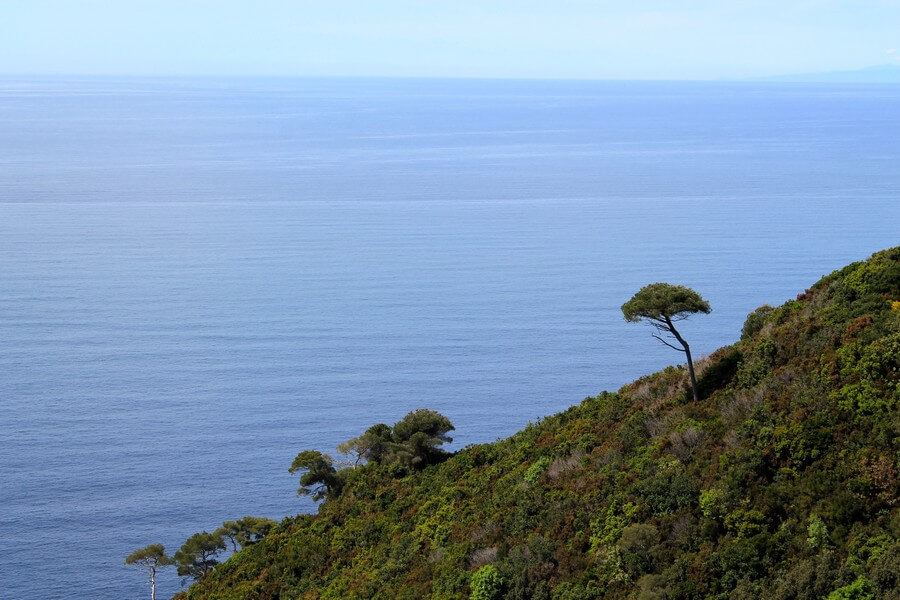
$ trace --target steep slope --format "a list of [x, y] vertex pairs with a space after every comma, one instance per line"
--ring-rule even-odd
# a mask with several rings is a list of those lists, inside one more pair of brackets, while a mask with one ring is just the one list
[[184, 594], [191, 599], [300, 598], [382, 599], [483, 598], [579, 600], [592, 598], [743, 599], [900, 598], [900, 520], [897, 479], [900, 384], [900, 247], [835, 272], [780, 308], [758, 310], [748, 317], [743, 339], [698, 363], [701, 402], [689, 400], [684, 369], [671, 367], [626, 386], [617, 393], [604, 393], [496, 443], [468, 447], [440, 464], [405, 476], [379, 464], [354, 470], [341, 496], [323, 503], [318, 514], [287, 519], [261, 542], [239, 552]]

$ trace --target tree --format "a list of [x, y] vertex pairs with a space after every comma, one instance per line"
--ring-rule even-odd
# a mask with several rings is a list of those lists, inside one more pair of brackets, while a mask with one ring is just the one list
[[177, 567], [177, 572], [179, 576], [200, 580], [211, 572], [218, 563], [215, 556], [226, 548], [223, 536], [219, 532], [209, 533], [205, 531], [195, 534], [188, 538], [174, 556]]
[[[687, 362], [694, 401], [699, 401], [699, 395], [689, 346], [673, 323], [687, 319], [691, 314], [702, 313], [707, 314], [711, 312], [710, 305], [695, 291], [690, 288], [663, 283], [654, 283], [644, 287], [621, 307], [626, 321], [635, 323], [646, 319], [659, 333], [652, 336], [669, 347], [685, 353]], [[680, 348], [671, 343], [664, 336], [677, 341], [681, 346]]]
[[438, 412], [426, 409], [419, 409], [409, 413], [392, 427], [382, 423], [372, 426], [362, 435], [342, 443], [338, 447], [338, 451], [352, 458], [348, 465], [357, 468], [363, 461], [382, 464], [393, 464], [417, 468], [436, 462], [448, 453], [438, 447], [453, 440], [446, 433], [455, 429], [449, 419]]
[[447, 453], [437, 446], [453, 441], [446, 433], [455, 429], [449, 419], [440, 413], [427, 409], [419, 409], [409, 413], [394, 425], [392, 432], [395, 452], [400, 463], [415, 467], [431, 464]]
[[342, 474], [338, 472], [334, 465], [334, 461], [332, 457], [317, 451], [308, 450], [299, 453], [294, 460], [288, 471], [292, 474], [302, 470], [299, 483], [298, 495], [311, 495], [314, 501], [333, 498], [339, 496], [343, 488], [344, 478]]
[[171, 565], [176, 562], [166, 554], [163, 544], [153, 544], [141, 549], [137, 550], [131, 553], [125, 560], [125, 564], [130, 566], [134, 565], [148, 572], [151, 591], [151, 600], [155, 600], [156, 596], [156, 576], [157, 570]]
[[391, 451], [392, 433], [391, 427], [382, 423], [370, 426], [363, 435], [341, 443], [337, 448], [339, 452], [352, 457], [354, 469], [363, 461], [380, 463]]
[[272, 520], [260, 517], [247, 516], [237, 520], [224, 522], [222, 526], [214, 532], [214, 535], [218, 535], [230, 541], [234, 552], [238, 552], [238, 546], [245, 547], [257, 543], [266, 536], [278, 523]]

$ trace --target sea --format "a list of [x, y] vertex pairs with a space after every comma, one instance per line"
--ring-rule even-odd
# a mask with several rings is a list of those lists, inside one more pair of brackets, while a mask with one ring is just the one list
[[[0, 80], [0, 598], [5, 600], [92, 599], [128, 600], [150, 597], [145, 574], [123, 565], [130, 551], [159, 542], [171, 553], [191, 534], [249, 514], [277, 519], [317, 509], [286, 470], [299, 450], [329, 451], [377, 422], [394, 423], [416, 407], [439, 410], [456, 424], [452, 449], [495, 440], [584, 399], [684, 359], [656, 341], [646, 325], [625, 323], [619, 307], [642, 286], [659, 280], [693, 287], [710, 302], [714, 312], [685, 321], [682, 332], [698, 358], [737, 340], [744, 317], [758, 305], [789, 301], [826, 273], [900, 242], [900, 85], [731, 82], [634, 82], [389, 79], [6, 78]], [[159, 575], [159, 598], [182, 589], [172, 569]]]

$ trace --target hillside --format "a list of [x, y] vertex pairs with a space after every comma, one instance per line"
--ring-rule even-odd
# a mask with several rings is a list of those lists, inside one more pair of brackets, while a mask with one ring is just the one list
[[480, 598], [576, 600], [598, 598], [684, 599], [745, 599], [900, 598], [900, 513], [898, 509], [898, 451], [900, 383], [900, 248], [893, 248], [831, 274], [782, 307], [758, 310], [749, 316], [740, 341], [697, 363], [701, 401], [690, 401], [684, 369], [671, 367], [610, 393], [602, 393], [499, 442], [469, 447], [426, 469], [406, 471], [375, 463], [353, 470], [340, 495], [322, 503], [318, 514], [287, 519], [263, 540], [240, 551], [180, 596], [192, 599], [447, 599]]

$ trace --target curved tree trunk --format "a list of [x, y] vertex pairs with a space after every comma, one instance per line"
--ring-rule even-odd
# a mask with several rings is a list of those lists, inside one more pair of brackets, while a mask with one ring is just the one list
[[691, 355], [689, 345], [681, 336], [670, 319], [666, 316], [665, 320], [668, 327], [671, 332], [682, 346], [686, 355], [690, 381], [694, 402], [699, 402], [699, 394]]

